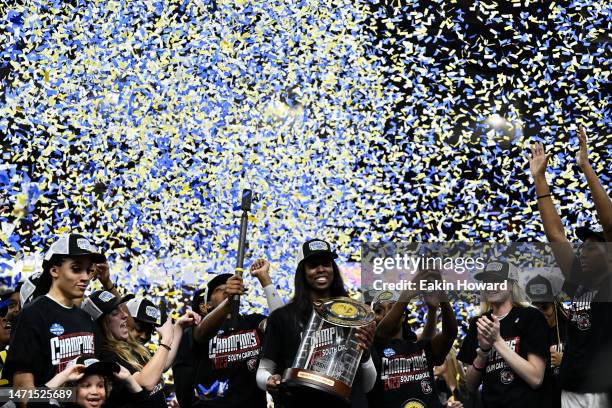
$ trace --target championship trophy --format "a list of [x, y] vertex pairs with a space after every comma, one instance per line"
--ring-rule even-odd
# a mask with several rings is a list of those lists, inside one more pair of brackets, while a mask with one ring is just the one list
[[292, 366], [285, 371], [283, 377], [283, 383], [290, 393], [296, 389], [316, 390], [326, 392], [347, 402], [350, 401], [352, 384], [362, 356], [363, 350], [357, 347], [359, 341], [355, 336], [358, 328], [366, 326], [374, 320], [374, 312], [364, 304], [346, 297], [337, 297], [315, 303], [313, 312], [304, 331], [301, 343]]

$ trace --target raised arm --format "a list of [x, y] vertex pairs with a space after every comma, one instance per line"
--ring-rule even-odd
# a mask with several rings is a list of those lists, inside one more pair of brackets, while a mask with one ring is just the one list
[[576, 155], [576, 160], [579, 167], [585, 176], [592, 198], [594, 202], [601, 225], [603, 229], [605, 238], [607, 242], [612, 242], [612, 201], [602, 185], [598, 177], [594, 171], [588, 159], [588, 152], [587, 137], [584, 128], [580, 127], [578, 135], [579, 139], [579, 150]]
[[275, 287], [269, 275], [270, 264], [267, 260], [260, 258], [255, 261], [249, 268], [251, 275], [256, 277], [259, 281], [262, 287], [267, 300], [269, 312], [271, 312], [283, 306], [284, 304]]
[[225, 290], [226, 299], [223, 301], [214, 309], [205, 316], [195, 328], [193, 334], [196, 341], [200, 343], [204, 343], [208, 340], [216, 335], [224, 321], [231, 312], [231, 300], [234, 295], [242, 295], [244, 290], [242, 277], [232, 276], [226, 281]]
[[144, 366], [142, 370], [133, 374], [134, 379], [144, 388], [149, 391], [152, 391], [159, 382], [164, 371], [169, 352], [173, 343], [174, 329], [170, 320], [168, 320], [162, 326], [156, 329], [160, 336], [160, 346], [152, 357]]
[[173, 328], [174, 335], [173, 336], [173, 341], [171, 349], [168, 354], [165, 366], [164, 371], [168, 370], [172, 365], [176, 357], [181, 341], [183, 334], [185, 329], [199, 323], [200, 319], [199, 315], [193, 311], [189, 310], [174, 323]]
[[437, 297], [433, 294], [425, 294], [424, 298], [427, 308], [427, 312], [426, 321], [422, 331], [417, 335], [417, 339], [422, 340], [432, 340], [436, 333], [437, 321], [437, 312], [440, 306], [440, 302]]
[[458, 329], [454, 311], [452, 307], [448, 301], [440, 303], [442, 323], [442, 331], [433, 337], [431, 343], [434, 360], [434, 365], [442, 365], [456, 338], [457, 337]]
[[546, 154], [542, 143], [537, 143], [531, 146], [531, 155], [529, 161], [531, 173], [534, 181], [537, 198], [538, 207], [548, 241], [553, 244], [552, 247], [555, 258], [566, 279], [570, 276], [575, 257], [573, 249], [566, 236], [564, 228], [559, 215], [554, 205], [545, 173], [550, 154]]

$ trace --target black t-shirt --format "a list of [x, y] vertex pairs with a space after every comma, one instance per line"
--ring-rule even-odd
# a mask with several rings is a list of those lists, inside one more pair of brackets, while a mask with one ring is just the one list
[[193, 328], [189, 327], [185, 331], [181, 339], [174, 362], [172, 366], [176, 396], [178, 402], [180, 406], [190, 408], [194, 400], [194, 381], [197, 369], [196, 358], [192, 350], [193, 338]]
[[600, 287], [600, 290], [590, 291], [568, 284], [564, 285], [564, 291], [573, 297], [568, 313], [567, 336], [559, 377], [559, 381], [562, 389], [579, 393], [590, 393], [609, 392], [612, 388], [612, 375], [608, 375], [612, 363], [612, 302], [605, 302], [601, 300], [610, 299], [610, 287], [611, 281], [609, 277]]
[[3, 375], [11, 381], [14, 373], [19, 371], [32, 373], [34, 377], [34, 384], [38, 387], [42, 386], [51, 379], [59, 372], [63, 370], [68, 362], [81, 355], [95, 356], [98, 349], [96, 340], [99, 339], [97, 326], [86, 312], [77, 307], [68, 308], [45, 296], [41, 296], [25, 307], [20, 313], [11, 342]]
[[[534, 390], [519, 376], [512, 369], [497, 352], [493, 349], [487, 361], [483, 375], [482, 399], [484, 407], [502, 407], [541, 408], [546, 396], [551, 391], [544, 386]], [[505, 340], [507, 345], [525, 360], [530, 353], [543, 357], [547, 364], [550, 359], [548, 325], [544, 316], [538, 309], [531, 307], [513, 307], [509, 313], [500, 322], [500, 335]], [[477, 355], [476, 350], [478, 346], [476, 318], [470, 322], [468, 333], [464, 339], [457, 359], [471, 366]], [[545, 378], [544, 384], [548, 383]], [[549, 373], [549, 369], [544, 372]], [[486, 315], [490, 316], [490, 312]]]
[[272, 312], [268, 318], [262, 352], [262, 357], [271, 360], [276, 363], [276, 371], [282, 375], [286, 369], [291, 367], [301, 342], [301, 334], [304, 329], [307, 322], [299, 318], [297, 308], [294, 303], [290, 303]]
[[433, 408], [438, 408], [442, 407], [436, 391], [433, 370], [433, 360], [430, 340], [417, 341], [415, 335], [410, 339], [392, 339], [386, 342], [375, 345], [372, 355], [377, 371], [377, 380], [374, 388], [369, 394], [370, 403], [383, 408], [402, 408], [406, 406]]
[[444, 378], [436, 378], [435, 382], [436, 386], [435, 387], [440, 401], [444, 406], [451, 397], [456, 401], [462, 402], [463, 408], [480, 408], [482, 405], [479, 400], [478, 395], [471, 393], [467, 390], [462, 390], [458, 387], [453, 390], [450, 389]]
[[[303, 317], [294, 303], [289, 303], [284, 306], [272, 312], [268, 318], [261, 358], [272, 360], [276, 365], [276, 372], [282, 376], [285, 370], [291, 367], [293, 363], [301, 342], [301, 336], [307, 322], [306, 314]], [[337, 407], [348, 406], [342, 400], [325, 393], [310, 389], [293, 389], [289, 392], [281, 392], [275, 399], [275, 406], [286, 408], [313, 407], [323, 407], [332, 406]]]
[[[167, 404], [163, 390], [163, 383], [161, 380], [154, 389], [148, 393], [148, 397], [144, 402], [141, 397], [136, 403], [135, 398], [136, 394], [131, 393], [124, 384], [118, 381], [113, 381], [111, 392], [109, 396], [109, 400], [114, 401], [114, 405], [118, 408], [133, 408], [143, 406], [154, 408], [167, 408]], [[139, 370], [110, 350], [103, 348], [100, 354], [100, 361], [110, 361], [115, 362], [124, 367], [133, 374]], [[133, 353], [134, 358], [144, 365], [146, 362], [141, 360], [141, 358]]]
[[193, 345], [193, 351], [198, 360], [198, 364], [195, 385], [200, 385], [208, 390], [215, 389], [208, 397], [199, 399], [194, 406], [201, 407], [241, 407], [246, 406], [258, 408], [266, 408], [266, 393], [258, 388], [256, 382], [256, 373], [258, 368], [263, 336], [259, 329], [259, 325], [267, 317], [257, 314], [240, 316], [236, 330], [232, 332], [227, 332], [230, 321], [225, 321], [216, 335], [205, 344], [198, 343], [194, 338]]

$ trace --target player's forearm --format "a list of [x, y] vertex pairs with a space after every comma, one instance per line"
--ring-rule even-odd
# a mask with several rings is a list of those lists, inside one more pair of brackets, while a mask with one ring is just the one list
[[396, 333], [397, 326], [398, 322], [402, 320], [403, 311], [407, 304], [406, 302], [402, 302], [398, 301], [393, 305], [391, 309], [377, 326], [375, 336], [384, 339], [389, 339], [393, 337]]
[[590, 164], [582, 167], [582, 169], [586, 179], [593, 200], [595, 204], [596, 210], [607, 241], [612, 243], [612, 200], [601, 184], [599, 179]]
[[285, 305], [284, 304], [274, 285], [271, 283], [263, 287], [264, 294], [267, 300], [268, 306], [270, 313], [275, 310]]
[[537, 196], [542, 198], [537, 199], [538, 207], [543, 224], [545, 232], [549, 242], [558, 242], [565, 241], [566, 239], [564, 228], [551, 196], [549, 196], [550, 190], [545, 175], [541, 175], [534, 178]]
[[418, 339], [432, 339], [435, 335], [437, 323], [437, 313], [438, 307], [428, 307], [426, 321], [422, 331]]
[[137, 373], [133, 374], [134, 378], [138, 383], [140, 385], [148, 391], [152, 391], [160, 381], [165, 365], [169, 351], [164, 347], [160, 346], [146, 365]]
[[194, 330], [194, 339], [199, 342], [202, 343], [215, 336], [227, 317], [231, 312], [231, 299], [226, 299], [203, 318]]
[[520, 377], [532, 388], [534, 389], [538, 388], [542, 384], [544, 375], [544, 364], [538, 365], [522, 357], [509, 347], [503, 339], [500, 339], [494, 343], [494, 347], [508, 365]]
[[[473, 365], [469, 365], [466, 375], [466, 384], [468, 388], [471, 392], [476, 392], [482, 380], [482, 373], [475, 369]], [[484, 367], [484, 362], [483, 365]]]
[[168, 370], [172, 365], [176, 357], [181, 341], [183, 334], [183, 328], [178, 325], [179, 324], [174, 324], [173, 328], [174, 332], [172, 345], [167, 357], [164, 369], [164, 372]]

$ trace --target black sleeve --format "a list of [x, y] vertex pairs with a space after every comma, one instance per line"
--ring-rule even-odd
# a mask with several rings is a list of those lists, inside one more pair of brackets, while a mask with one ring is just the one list
[[150, 401], [150, 393], [143, 388], [140, 392], [136, 393], [127, 392], [125, 393], [116, 393], [111, 392], [106, 401], [103, 408], [108, 408], [120, 406], [128, 406], [131, 408], [148, 408], [153, 406]]
[[465, 363], [465, 364], [472, 365], [475, 358], [477, 354], [476, 350], [478, 346], [477, 337], [476, 318], [471, 319], [467, 335], [464, 338], [460, 349], [457, 355], [457, 359]]
[[549, 332], [548, 325], [544, 316], [540, 311], [532, 307], [528, 307], [525, 311], [525, 317], [523, 320], [523, 325], [521, 336], [521, 349], [527, 354], [531, 353], [540, 356], [546, 360], [549, 358]]
[[198, 341], [195, 337], [195, 329], [190, 333], [191, 339], [189, 342], [190, 347], [193, 354], [198, 360], [208, 355], [207, 351], [209, 339], [204, 343]]
[[277, 309], [268, 318], [266, 329], [263, 342], [261, 357], [267, 359], [274, 361], [277, 365], [284, 365], [283, 360], [283, 352], [281, 339], [288, 334], [283, 332], [282, 316], [278, 311], [282, 309]]
[[40, 360], [45, 354], [43, 350], [44, 345], [43, 343], [44, 339], [41, 330], [44, 330], [43, 325], [36, 310], [32, 310], [24, 309], [20, 314], [15, 328], [15, 332], [11, 339], [8, 353], [3, 375], [12, 383], [12, 377], [17, 372], [28, 372], [36, 375], [40, 367], [46, 364]]

